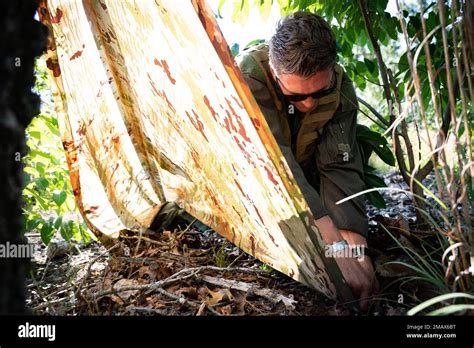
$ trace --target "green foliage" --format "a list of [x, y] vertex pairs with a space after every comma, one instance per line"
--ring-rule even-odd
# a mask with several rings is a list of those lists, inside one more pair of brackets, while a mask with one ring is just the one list
[[212, 256], [213, 263], [218, 267], [228, 267], [231, 262], [228, 254], [225, 249], [227, 244], [227, 242], [223, 242], [225, 243], [215, 243], [211, 244]]
[[[369, 158], [374, 151], [384, 162], [390, 166], [394, 166], [395, 160], [392, 152], [386, 139], [378, 133], [369, 129], [368, 127], [361, 125], [357, 125], [356, 136], [361, 150], [361, 154], [364, 160], [364, 163], [368, 163]], [[375, 168], [368, 165], [369, 164], [364, 164], [364, 177], [367, 190], [368, 189], [386, 187], [384, 180], [375, 174], [376, 170]], [[377, 191], [374, 191], [366, 193], [366, 197], [372, 205], [378, 208], [385, 208], [386, 206], [385, 200], [381, 194]]]
[[363, 148], [365, 154], [369, 154], [373, 151], [379, 156], [381, 160], [390, 166], [395, 166], [395, 158], [389, 146], [387, 139], [377, 132], [371, 130], [367, 127], [359, 125], [357, 129], [357, 139]]
[[[395, 261], [400, 265], [410, 268], [418, 275], [402, 278], [404, 282], [423, 281], [435, 286], [442, 293], [449, 293], [457, 286], [472, 301], [472, 295], [467, 293], [471, 284], [462, 280], [469, 271], [469, 254], [474, 252], [470, 246], [465, 244], [465, 250], [470, 252], [464, 257], [454, 257], [451, 266], [454, 271], [448, 275], [439, 260], [439, 252], [454, 243], [468, 240], [472, 232], [472, 203], [474, 199], [474, 188], [472, 176], [468, 169], [472, 158], [472, 151], [474, 120], [472, 89], [463, 73], [472, 63], [466, 36], [471, 29], [463, 21], [466, 1], [429, 1], [415, 2], [399, 0], [400, 12], [394, 15], [387, 12], [388, 0], [240, 0], [241, 9], [251, 4], [261, 7], [270, 3], [278, 3], [282, 16], [297, 11], [310, 11], [318, 14], [328, 21], [336, 35], [338, 55], [338, 60], [358, 89], [358, 95], [370, 105], [361, 106], [361, 113], [371, 117], [365, 110], [375, 114], [381, 123], [364, 123], [370, 127], [358, 127], [357, 137], [365, 160], [374, 152], [386, 164], [393, 166], [396, 162], [385, 135], [388, 126], [392, 126], [389, 133], [398, 140], [397, 157], [398, 165], [407, 184], [414, 184], [410, 187], [420, 226], [426, 226], [430, 232], [437, 230], [438, 243], [435, 250], [422, 244], [423, 252], [418, 252], [398, 243], [410, 258], [410, 262]], [[364, 169], [367, 189], [363, 192], [376, 207], [384, 207], [383, 197], [374, 189], [390, 190], [380, 178], [375, 175], [375, 168], [366, 165]], [[420, 311], [440, 301], [452, 300], [452, 304], [432, 311], [430, 315], [452, 314], [465, 309], [473, 309], [474, 305], [454, 303], [454, 299], [439, 297], [412, 312]], [[429, 172], [433, 163], [436, 171], [437, 192], [432, 192], [423, 184], [423, 180]], [[443, 209], [434, 215], [428, 211], [429, 202], [423, 198], [426, 193]], [[436, 143], [436, 133], [442, 133], [453, 141]], [[443, 115], [450, 115], [447, 109], [450, 99], [457, 102], [451, 106], [455, 119], [451, 120]], [[427, 147], [428, 137], [440, 155], [434, 162], [433, 148]], [[455, 85], [460, 85], [459, 91], [455, 92]], [[429, 82], [430, 75], [434, 77], [434, 82]], [[440, 14], [446, 24], [443, 28]], [[399, 103], [401, 108], [391, 108]], [[423, 6], [424, 17], [419, 6]], [[413, 140], [409, 134], [416, 134]], [[403, 29], [406, 25], [406, 36]]]
[[57, 119], [52, 111], [52, 98], [47, 87], [47, 74], [44, 60], [38, 59], [36, 66], [36, 80], [35, 91], [42, 96], [42, 105], [40, 114], [36, 116], [26, 130], [26, 143], [30, 151], [23, 159], [24, 167], [24, 187], [23, 192], [24, 208], [23, 206], [25, 230], [30, 231], [35, 229], [39, 231], [42, 241], [47, 245], [58, 231], [64, 239], [88, 242], [91, 238], [86, 226], [78, 214], [70, 182], [66, 160], [60, 137]]
[[[422, 303], [411, 309], [407, 314], [411, 316], [417, 314], [434, 305], [443, 302], [449, 301], [453, 301], [457, 299], [470, 300], [474, 303], [474, 295], [469, 294], [465, 293], [451, 293], [438, 296]], [[427, 314], [432, 316], [439, 315], [447, 315], [452, 314], [459, 311], [468, 309], [469, 310], [474, 310], [474, 304], [459, 304], [457, 305], [450, 305], [436, 310]]]
[[[397, 278], [393, 283], [400, 283], [400, 290], [404, 284], [411, 282], [420, 282], [428, 284], [435, 290], [440, 293], [446, 293], [450, 292], [450, 288], [446, 285], [444, 275], [442, 264], [437, 259], [442, 251], [442, 247], [434, 247], [430, 244], [422, 241], [422, 252], [419, 252], [402, 244], [385, 226], [381, 225], [382, 229], [396, 242], [397, 248], [402, 249], [404, 253], [408, 256], [409, 261], [395, 261], [387, 262], [386, 265], [398, 265], [410, 270], [414, 274]], [[439, 241], [443, 246], [447, 245], [446, 238], [440, 236], [445, 239]]]

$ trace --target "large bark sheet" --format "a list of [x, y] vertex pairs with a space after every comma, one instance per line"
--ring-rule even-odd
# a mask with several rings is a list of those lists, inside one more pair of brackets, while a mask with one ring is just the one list
[[173, 201], [245, 251], [284, 273], [332, 298], [350, 299], [350, 293], [333, 259], [324, 258], [323, 241], [300, 191], [254, 99], [234, 61], [211, 12], [204, 2], [191, 0], [115, 0], [105, 1], [49, 0], [40, 6], [41, 19], [53, 31], [49, 43], [48, 64], [55, 82], [56, 109], [69, 166], [74, 193], [82, 214], [92, 231], [104, 242], [116, 239], [122, 230], [140, 231], [149, 227], [160, 208], [166, 201]]

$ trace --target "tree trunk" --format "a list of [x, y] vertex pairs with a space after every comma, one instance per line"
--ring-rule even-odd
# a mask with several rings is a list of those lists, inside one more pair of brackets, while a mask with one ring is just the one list
[[[31, 92], [34, 82], [34, 58], [43, 51], [46, 45], [47, 32], [46, 28], [34, 19], [37, 3], [33, 1], [9, 1], [2, 4], [1, 26], [0, 31], [2, 51], [0, 69], [2, 80], [2, 86], [0, 90], [0, 181], [3, 187], [0, 204], [0, 245], [7, 246], [7, 241], [12, 245], [25, 244], [26, 240], [23, 234], [21, 213], [22, 170], [21, 159], [25, 154], [26, 150], [25, 141], [25, 128], [39, 111], [40, 106], [39, 97]], [[0, 315], [13, 314], [21, 314], [26, 312], [25, 301], [26, 292], [25, 287], [25, 278], [31, 261], [26, 258], [8, 258], [0, 256]]]

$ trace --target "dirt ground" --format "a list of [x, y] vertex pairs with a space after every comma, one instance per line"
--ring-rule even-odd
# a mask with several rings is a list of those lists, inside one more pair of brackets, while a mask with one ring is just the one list
[[[39, 233], [31, 232], [27, 234], [29, 241], [39, 246], [34, 258], [32, 275], [28, 283], [28, 306], [34, 314], [45, 315], [361, 315], [352, 312], [343, 305], [327, 299], [315, 291], [272, 269], [251, 256], [246, 254], [211, 230], [204, 230], [199, 223], [190, 224], [181, 222], [169, 230], [144, 236], [137, 249], [136, 235], [123, 236], [122, 245], [129, 246], [121, 257], [94, 240], [86, 246], [55, 239], [47, 249], [41, 242]], [[395, 264], [386, 264], [394, 260], [411, 262], [406, 254], [380, 225], [387, 226], [399, 242], [416, 249], [420, 239], [430, 240], [433, 233], [414, 226], [415, 212], [410, 200], [404, 193], [391, 191], [382, 193], [387, 201], [387, 209], [377, 209], [369, 204], [368, 211], [370, 219], [369, 245], [373, 251], [373, 258], [381, 291], [374, 296], [367, 315], [401, 315], [421, 301], [436, 295], [436, 290], [423, 282], [411, 282], [403, 284], [399, 281], [402, 277], [413, 274], [411, 270]], [[407, 188], [399, 174], [390, 174], [384, 179], [390, 187]], [[113, 288], [128, 286], [126, 291], [114, 292]]]

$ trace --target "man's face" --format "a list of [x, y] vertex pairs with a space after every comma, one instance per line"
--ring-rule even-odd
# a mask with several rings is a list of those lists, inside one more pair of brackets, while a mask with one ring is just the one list
[[[331, 68], [326, 70], [317, 72], [309, 78], [305, 78], [294, 74], [282, 74], [277, 77], [272, 68], [272, 71], [274, 77], [279, 84], [283, 92], [286, 96], [297, 95], [308, 95], [330, 88], [332, 82], [334, 70]], [[302, 112], [311, 112], [317, 107], [317, 100], [309, 96], [307, 98], [301, 101], [290, 101], [296, 108]]]

